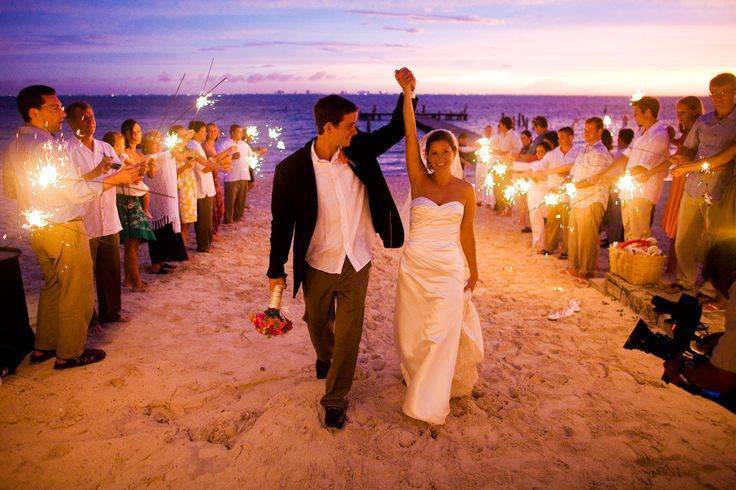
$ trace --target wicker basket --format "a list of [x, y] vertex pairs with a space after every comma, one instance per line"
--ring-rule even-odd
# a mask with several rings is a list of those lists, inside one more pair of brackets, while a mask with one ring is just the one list
[[662, 275], [667, 259], [664, 255], [659, 256], [633, 255], [615, 247], [609, 247], [609, 253], [610, 271], [614, 274], [618, 275], [631, 284], [638, 285], [658, 283]]

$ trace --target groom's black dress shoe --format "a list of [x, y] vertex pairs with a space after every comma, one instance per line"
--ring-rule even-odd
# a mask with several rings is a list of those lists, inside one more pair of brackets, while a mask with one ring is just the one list
[[341, 429], [344, 425], [346, 421], [346, 409], [335, 407], [327, 407], [325, 414], [325, 424], [327, 427]]
[[326, 379], [328, 373], [331, 366], [331, 361], [323, 361], [318, 359], [315, 366], [316, 372], [316, 379]]

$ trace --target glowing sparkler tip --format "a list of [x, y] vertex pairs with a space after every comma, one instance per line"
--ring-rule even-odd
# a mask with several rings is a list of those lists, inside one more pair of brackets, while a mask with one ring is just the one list
[[247, 126], [245, 132], [247, 136], [253, 140], [257, 139], [259, 135], [259, 132], [257, 126], [253, 125], [249, 125], [251, 126]]
[[644, 97], [644, 93], [639, 89], [636, 89], [634, 93], [631, 95], [630, 99], [630, 103], [636, 102], [640, 100]]
[[278, 141], [276, 145], [276, 148], [279, 150], [284, 150], [286, 149], [285, 145], [283, 141]]
[[164, 137], [163, 144], [166, 149], [170, 150], [174, 149], [182, 144], [183, 142], [179, 136], [175, 133], [169, 133]]
[[211, 99], [211, 94], [201, 94], [201, 95], [197, 97], [195, 104], [197, 111], [207, 106], [214, 105], [215, 101]]
[[703, 173], [708, 173], [712, 170], [711, 169], [709, 162], [705, 161], [707, 162], [703, 162], [701, 165], [700, 171]]
[[270, 127], [269, 129], [268, 127], [268, 132], [269, 138], [276, 140], [278, 140], [280, 137], [283, 130], [281, 127]]
[[29, 209], [22, 213], [26, 220], [26, 223], [21, 226], [25, 229], [32, 230], [32, 229], [41, 228], [47, 225], [50, 215], [49, 213], [45, 213], [37, 209]]

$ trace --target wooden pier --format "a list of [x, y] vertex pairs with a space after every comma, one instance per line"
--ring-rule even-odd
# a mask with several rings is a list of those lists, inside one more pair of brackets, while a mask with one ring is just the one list
[[[418, 121], [420, 117], [424, 119], [438, 121], [468, 121], [467, 104], [466, 104], [461, 112], [443, 112], [439, 111], [435, 112], [426, 112], [426, 105], [422, 105], [422, 110], [416, 114]], [[359, 115], [359, 120], [366, 121], [366, 127], [369, 132], [371, 129], [371, 122], [391, 118], [393, 112], [378, 112], [376, 107], [374, 104], [372, 112], [361, 112]]]

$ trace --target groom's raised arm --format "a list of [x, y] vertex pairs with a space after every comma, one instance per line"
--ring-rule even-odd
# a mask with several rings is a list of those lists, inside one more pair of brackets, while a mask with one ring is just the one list
[[271, 245], [267, 275], [271, 279], [286, 278], [284, 266], [288, 259], [289, 249], [293, 238], [295, 223], [295, 218], [293, 210], [293, 202], [291, 202], [288, 184], [283, 165], [278, 165], [274, 175], [271, 204], [271, 210], [272, 214], [270, 244]]
[[[354, 137], [355, 143], [359, 144], [364, 151], [370, 152], [376, 157], [384, 153], [399, 142], [404, 136], [404, 128], [403, 107], [404, 95], [402, 94], [398, 99], [390, 121], [389, 123], [374, 131], [370, 132], [362, 132]], [[415, 109], [417, 104], [417, 97], [414, 97], [412, 102]]]

